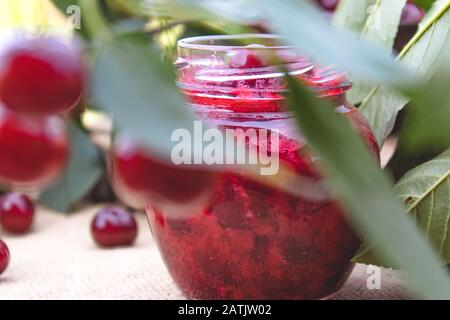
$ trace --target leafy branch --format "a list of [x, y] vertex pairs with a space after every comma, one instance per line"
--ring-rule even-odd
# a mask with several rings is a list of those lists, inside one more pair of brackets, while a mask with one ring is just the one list
[[422, 227], [426, 234], [430, 238], [438, 252], [449, 264], [450, 262], [450, 237], [449, 233], [450, 225], [450, 201], [448, 201], [450, 192], [450, 149], [449, 149], [434, 159], [413, 169], [404, 176], [397, 184], [395, 188], [396, 194], [408, 205], [408, 210]]
[[[392, 2], [391, 0], [376, 0], [376, 2], [371, 6], [367, 8], [370, 13], [361, 32], [361, 38], [365, 39], [371, 42], [376, 43], [384, 47], [388, 50], [392, 50], [399, 26], [406, 0], [401, 0]], [[374, 83], [363, 79], [357, 78], [353, 80], [353, 86], [348, 95], [348, 98], [351, 103], [358, 104], [370, 93]]]
[[[418, 32], [405, 47], [398, 56], [398, 60], [408, 67], [412, 71], [424, 79], [430, 78], [435, 69], [435, 63], [446, 43], [450, 28], [450, 0], [437, 2], [435, 5], [439, 7], [425, 25], [422, 26]], [[397, 91], [386, 85], [378, 85], [372, 89], [368, 96], [364, 100], [360, 109], [369, 121], [380, 144], [383, 144], [385, 139], [393, 129], [398, 112], [404, 108], [410, 99]]]

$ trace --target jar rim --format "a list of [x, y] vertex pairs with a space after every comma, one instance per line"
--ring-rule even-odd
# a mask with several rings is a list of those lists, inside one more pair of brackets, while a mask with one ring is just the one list
[[[258, 66], [249, 68], [229, 67], [221, 68], [227, 64], [228, 53], [241, 50], [259, 51], [255, 54], [265, 57], [286, 52], [293, 54], [296, 58], [288, 56], [283, 62], [291, 75], [301, 77], [313, 91], [317, 92], [321, 96], [335, 96], [343, 94], [351, 87], [351, 83], [346, 73], [335, 70], [332, 66], [324, 67], [316, 65], [307, 58], [297, 54], [298, 46], [278, 45], [283, 36], [271, 34], [238, 34], [234, 35], [215, 35], [199, 36], [184, 38], [178, 41], [178, 59], [174, 62], [178, 69], [184, 76], [178, 79], [177, 84], [179, 88], [187, 92], [194, 91], [203, 96], [213, 92], [217, 95], [225, 96], [230, 93], [234, 93], [241, 82], [250, 81], [255, 83], [253, 87], [244, 86], [246, 94], [254, 93], [258, 96], [262, 93], [280, 93], [289, 92], [288, 88], [275, 86], [265, 89], [259, 83], [261, 79], [275, 79], [284, 77], [284, 73], [279, 70], [277, 65]], [[252, 100], [254, 97], [238, 98]], [[188, 74], [195, 69], [195, 75]], [[226, 99], [236, 98], [227, 95]], [[306, 60], [298, 60], [297, 56]], [[210, 55], [214, 59], [207, 59]]]
[[[253, 43], [244, 44], [240, 45], [228, 45], [212, 44], [210, 43], [215, 41], [238, 40], [254, 39], [263, 40], [276, 40], [283, 39], [283, 37], [279, 35], [271, 34], [237, 34], [233, 35], [215, 35], [199, 36], [183, 38], [177, 42], [178, 48], [191, 49], [210, 51], [228, 51], [231, 49], [239, 49], [248, 48], [248, 45]], [[256, 46], [250, 48], [253, 50], [283, 50], [296, 49], [296, 46], [284, 45], [271, 45], [267, 46], [265, 45], [260, 47]]]

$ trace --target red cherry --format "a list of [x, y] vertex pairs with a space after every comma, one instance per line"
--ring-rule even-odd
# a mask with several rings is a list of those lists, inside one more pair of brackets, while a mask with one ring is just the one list
[[33, 221], [35, 209], [33, 203], [28, 196], [20, 193], [8, 193], [0, 198], [0, 222], [3, 228], [7, 231], [13, 233], [19, 234], [24, 233], [30, 230]]
[[339, 2], [339, 0], [316, 0], [317, 3], [324, 9], [328, 11], [335, 11], [336, 8]]
[[137, 224], [133, 216], [127, 211], [118, 207], [106, 207], [99, 211], [92, 222], [91, 229], [92, 236], [97, 244], [102, 247], [107, 247], [126, 246], [130, 245], [135, 241], [137, 234]]
[[243, 49], [237, 49], [239, 50], [234, 50], [229, 54], [231, 55], [229, 65], [232, 68], [243, 69], [247, 69], [260, 68], [265, 66], [261, 58], [257, 55], [251, 50]]
[[31, 118], [19, 116], [4, 109], [0, 109], [0, 181], [9, 185], [20, 185], [36, 187], [45, 185], [49, 183], [60, 174], [64, 167], [65, 161], [67, 157], [69, 146], [68, 140], [65, 129], [64, 122], [58, 117], [53, 116], [38, 118]]
[[187, 165], [183, 165], [177, 166], [164, 163], [157, 160], [141, 148], [125, 137], [119, 137], [115, 142], [112, 157], [112, 171], [113, 184], [118, 195], [135, 199], [132, 204], [143, 208], [148, 200], [156, 204], [163, 202], [169, 202], [172, 204], [185, 204], [191, 202], [207, 193], [213, 183], [214, 177], [213, 173], [203, 169], [193, 168]]
[[415, 4], [410, 1], [408, 1], [405, 6], [403, 10], [401, 20], [401, 24], [402, 26], [409, 25], [417, 25], [421, 22], [425, 15], [425, 11], [421, 8]]
[[38, 38], [20, 39], [15, 41], [4, 50], [0, 56], [0, 98], [7, 107], [13, 111], [20, 113], [32, 115], [46, 115], [64, 112], [75, 106], [79, 101], [82, 95], [84, 78], [81, 52], [75, 42], [66, 43], [59, 39], [50, 37], [36, 37]]
[[0, 241], [0, 275], [6, 270], [9, 263], [10, 257], [9, 249], [8, 248], [6, 244], [1, 240]]

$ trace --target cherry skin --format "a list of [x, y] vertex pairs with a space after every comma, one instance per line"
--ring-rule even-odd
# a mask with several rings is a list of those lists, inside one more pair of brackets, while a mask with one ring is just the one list
[[4, 230], [5, 230], [11, 233], [20, 234], [24, 233], [30, 230], [32, 225], [34, 216], [35, 209], [33, 203], [28, 196], [20, 193], [9, 193], [0, 197], [0, 222]]
[[129, 246], [135, 241], [137, 234], [137, 224], [133, 216], [127, 211], [118, 207], [106, 207], [101, 209], [94, 218], [91, 225], [91, 233], [96, 244], [101, 247], [106, 247]]
[[230, 60], [229, 65], [231, 68], [242, 69], [247, 69], [260, 68], [265, 66], [264, 62], [263, 62], [261, 57], [260, 57], [250, 50], [244, 49], [234, 50], [234, 51], [230, 53]]
[[1, 240], [0, 241], [0, 276], [7, 268], [9, 263], [10, 257], [9, 249], [8, 248], [6, 244]]
[[330, 11], [334, 11], [336, 8], [339, 2], [339, 0], [316, 0], [317, 3], [325, 10]]
[[0, 98], [6, 107], [15, 112], [30, 115], [46, 115], [60, 113], [67, 111], [76, 105], [79, 101], [83, 93], [84, 72], [81, 51], [75, 42], [66, 43], [54, 37], [43, 36], [35, 38], [21, 38], [16, 40], [5, 49], [0, 56]]
[[0, 182], [7, 185], [11, 185], [33, 187], [41, 187], [46, 185], [59, 175], [63, 169], [66, 161], [69, 150], [69, 144], [65, 129], [65, 125], [61, 118], [54, 116], [36, 118], [24, 117], [15, 114], [4, 109], [0, 109]]
[[124, 198], [135, 199], [130, 201], [133, 206], [144, 208], [146, 203], [149, 201], [155, 204], [166, 202], [182, 206], [193, 201], [208, 192], [213, 184], [215, 175], [210, 171], [200, 168], [184, 165], [179, 166], [163, 163], [153, 157], [145, 150], [141, 148], [128, 138], [124, 137], [118, 137], [115, 142], [112, 154], [112, 173], [113, 185], [118, 195]]
[[408, 1], [406, 4], [402, 13], [401, 21], [401, 25], [417, 25], [421, 22], [425, 15], [425, 11], [411, 1]]

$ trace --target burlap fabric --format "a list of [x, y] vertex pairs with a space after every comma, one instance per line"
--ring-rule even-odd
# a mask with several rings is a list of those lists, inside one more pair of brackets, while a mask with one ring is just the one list
[[[12, 257], [11, 263], [6, 273], [0, 277], [0, 299], [184, 299], [172, 281], [159, 255], [157, 248], [152, 239], [144, 214], [138, 214], [140, 232], [136, 245], [130, 248], [103, 250], [96, 248], [90, 236], [89, 229], [91, 218], [99, 207], [92, 207], [69, 216], [60, 215], [41, 208], [38, 211], [35, 227], [33, 232], [25, 236], [17, 237], [2, 234], [2, 238], [9, 246]], [[367, 266], [358, 265], [345, 287], [336, 295], [334, 299], [407, 299], [409, 295], [402, 275], [396, 271], [383, 269], [381, 277], [381, 289], [368, 290], [367, 285]]]

